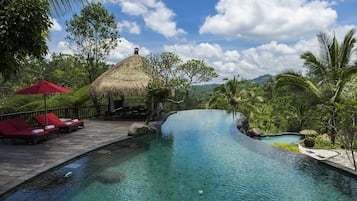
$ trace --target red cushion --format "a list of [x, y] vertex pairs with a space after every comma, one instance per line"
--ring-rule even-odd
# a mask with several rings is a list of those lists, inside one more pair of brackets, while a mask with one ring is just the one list
[[10, 119], [6, 120], [0, 121], [0, 133], [4, 134], [5, 135], [13, 133], [19, 131], [12, 125], [14, 124], [12, 124]]
[[34, 134], [33, 135], [32, 130], [37, 129], [39, 128], [34, 128], [28, 125], [27, 123], [20, 119], [9, 119], [7, 120], [0, 121], [0, 133], [4, 134], [2, 135], [15, 136], [25, 136], [29, 135], [34, 136], [41, 136], [47, 134], [49, 133], [46, 131]]
[[32, 128], [32, 127], [26, 123], [26, 122], [19, 118], [14, 118], [16, 119], [10, 119], [10, 121], [17, 130], [33, 129]]
[[55, 114], [51, 112], [52, 113], [48, 113], [47, 115], [49, 123], [50, 122], [56, 125], [64, 124], [64, 122], [59, 119]]
[[[48, 124], [49, 125], [54, 125], [59, 128], [71, 128], [80, 126], [84, 126], [84, 122], [82, 120], [74, 121], [68, 121], [72, 123], [70, 124], [65, 124], [67, 123], [63, 121], [58, 118], [53, 112], [47, 114]], [[45, 114], [41, 114], [33, 117], [42, 127], [45, 127], [46, 125], [46, 116]]]
[[[62, 121], [58, 119], [56, 115], [52, 113], [48, 113], [47, 115], [48, 125], [55, 125], [57, 127], [61, 127], [66, 126]], [[39, 114], [41, 115], [37, 115], [33, 117], [42, 127], [45, 127], [46, 125], [46, 114]]]

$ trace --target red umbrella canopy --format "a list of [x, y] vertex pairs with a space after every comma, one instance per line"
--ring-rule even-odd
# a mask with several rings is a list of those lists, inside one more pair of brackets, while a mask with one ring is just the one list
[[65, 93], [69, 93], [73, 91], [71, 90], [47, 81], [45, 80], [41, 80], [35, 84], [15, 92], [17, 94], [46, 94]]
[[48, 125], [47, 113], [46, 96], [47, 94], [64, 93], [69, 93], [73, 91], [71, 90], [47, 81], [45, 80], [41, 80], [35, 84], [18, 91], [15, 92], [15, 94], [43, 94], [44, 98], [44, 102], [46, 118], [46, 125]]

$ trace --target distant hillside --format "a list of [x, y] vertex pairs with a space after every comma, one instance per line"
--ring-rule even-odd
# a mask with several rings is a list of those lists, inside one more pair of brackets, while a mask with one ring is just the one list
[[265, 74], [265, 75], [260, 76], [256, 78], [250, 80], [248, 81], [259, 83], [260, 85], [264, 85], [266, 80], [272, 77], [273, 76], [269, 74]]
[[[191, 92], [192, 95], [197, 97], [204, 98], [208, 97], [214, 93], [215, 92], [213, 92], [216, 87], [220, 85], [221, 84], [207, 84], [205, 85], [198, 85], [194, 86], [194, 88]], [[260, 85], [264, 85], [266, 80], [272, 77], [272, 75], [266, 74], [250, 80], [248, 81], [259, 83]]]
[[191, 93], [193, 93], [191, 94], [197, 97], [201, 97], [203, 98], [208, 97], [213, 94], [214, 89], [221, 84], [207, 84], [205, 85], [198, 85], [194, 86], [194, 88]]

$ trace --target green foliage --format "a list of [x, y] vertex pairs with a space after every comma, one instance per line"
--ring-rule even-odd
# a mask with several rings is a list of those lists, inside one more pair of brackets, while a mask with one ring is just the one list
[[[152, 54], [148, 55], [144, 61], [144, 70], [152, 77], [152, 81], [149, 85], [149, 96], [154, 96], [157, 102], [161, 102], [164, 100], [173, 104], [175, 104], [176, 108], [177, 109], [189, 99], [189, 92], [193, 90], [193, 85], [209, 81], [214, 78], [218, 76], [213, 67], [206, 66], [203, 60], [192, 59], [182, 63], [182, 60], [178, 56], [171, 52], [166, 52], [159, 54]], [[193, 100], [191, 96], [190, 102]]]
[[49, 16], [49, 6], [47, 1], [39, 0], [34, 0], [30, 1], [26, 0], [1, 0], [0, 5], [0, 72], [6, 80], [13, 74], [21, 69], [19, 67], [19, 63], [24, 60], [27, 56], [34, 56], [39, 58], [45, 55], [48, 49], [46, 43], [46, 34], [51, 24]]
[[300, 151], [298, 147], [296, 145], [290, 144], [280, 142], [276, 142], [272, 144], [274, 145], [273, 146], [279, 147], [279, 148], [290, 151], [298, 153], [300, 153]]
[[[86, 72], [85, 63], [81, 62], [78, 58], [72, 55], [63, 54], [52, 54], [50, 61], [46, 62], [45, 71], [45, 78], [52, 81], [52, 82], [60, 84], [76, 89], [86, 85], [90, 84], [89, 79], [82, 79], [88, 77]], [[101, 64], [98, 71], [101, 73], [108, 68]]]
[[109, 54], [111, 50], [117, 46], [118, 33], [114, 15], [108, 13], [101, 3], [91, 3], [82, 9], [80, 15], [74, 14], [72, 19], [66, 22], [67, 26], [66, 30], [69, 34], [66, 38], [71, 44], [75, 44], [72, 47], [76, 50], [78, 58], [84, 63], [86, 63], [85, 68], [89, 83], [93, 82], [97, 76], [101, 74], [100, 65]]
[[86, 0], [48, 0], [48, 2], [50, 6], [51, 13], [55, 14], [57, 16], [61, 16], [65, 14], [72, 10], [73, 7], [83, 4], [88, 1]]
[[314, 138], [315, 142], [314, 148], [319, 149], [335, 149], [339, 147], [337, 144], [332, 144], [330, 140], [324, 138], [323, 135], [319, 135]]
[[43, 96], [39, 95], [16, 95], [12, 94], [10, 95], [6, 95], [8, 96], [2, 98], [0, 104], [0, 114], [14, 113], [16, 112], [23, 111], [27, 111], [26, 107], [22, 107], [30, 102], [35, 102], [39, 101], [38, 103], [34, 103], [34, 105], [33, 107], [29, 107], [30, 109], [28, 110], [35, 110], [35, 109], [38, 105], [43, 104]]
[[258, 84], [252, 83], [246, 80], [238, 80], [238, 77], [234, 76], [232, 80], [228, 80], [226, 84], [223, 84], [217, 87], [214, 91], [214, 95], [209, 102], [209, 107], [212, 108], [226, 109], [235, 112], [240, 112], [243, 114], [251, 121], [255, 119], [254, 116], [260, 112], [259, 107], [257, 107], [263, 100], [261, 96], [263, 92], [261, 87]]
[[321, 49], [320, 58], [310, 52], [306, 52], [300, 56], [304, 60], [304, 64], [307, 69], [307, 77], [305, 77], [299, 73], [291, 72], [284, 73], [277, 76], [277, 87], [283, 87], [287, 85], [294, 86], [302, 89], [306, 92], [301, 96], [307, 99], [313, 97], [318, 101], [312, 106], [316, 106], [314, 114], [319, 118], [324, 130], [328, 130], [332, 135], [331, 141], [335, 144], [335, 137], [339, 129], [338, 126], [338, 108], [336, 104], [341, 104], [346, 97], [346, 92], [353, 91], [356, 95], [356, 88], [351, 85], [357, 73], [357, 62], [353, 62], [352, 54], [355, 47], [356, 40], [354, 37], [356, 30], [352, 28], [345, 36], [343, 43], [339, 44], [335, 35], [331, 40], [326, 34], [322, 33], [318, 34], [318, 38]]
[[[82, 79], [86, 77], [84, 65], [77, 59], [73, 55], [55, 54], [51, 54], [51, 61], [36, 58], [32, 57], [28, 57], [21, 62], [20, 67], [22, 70], [17, 72], [17, 73], [9, 78], [7, 83], [3, 84], [8, 86], [12, 86], [14, 91], [19, 89], [33, 84], [38, 80], [45, 79], [58, 85], [64, 86], [68, 88], [76, 89], [88, 84], [89, 84], [88, 79]], [[108, 68], [103, 66], [101, 72]]]

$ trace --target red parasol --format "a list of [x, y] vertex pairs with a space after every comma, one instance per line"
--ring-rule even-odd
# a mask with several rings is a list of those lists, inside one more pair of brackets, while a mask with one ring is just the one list
[[[44, 96], [45, 114], [47, 114], [47, 110], [46, 101], [46, 96], [47, 94], [64, 93], [69, 93], [73, 91], [71, 90], [47, 81], [45, 80], [41, 80], [35, 84], [20, 90], [15, 92], [15, 94], [43, 94]], [[46, 116], [46, 124], [48, 124], [48, 122], [47, 115]]]

